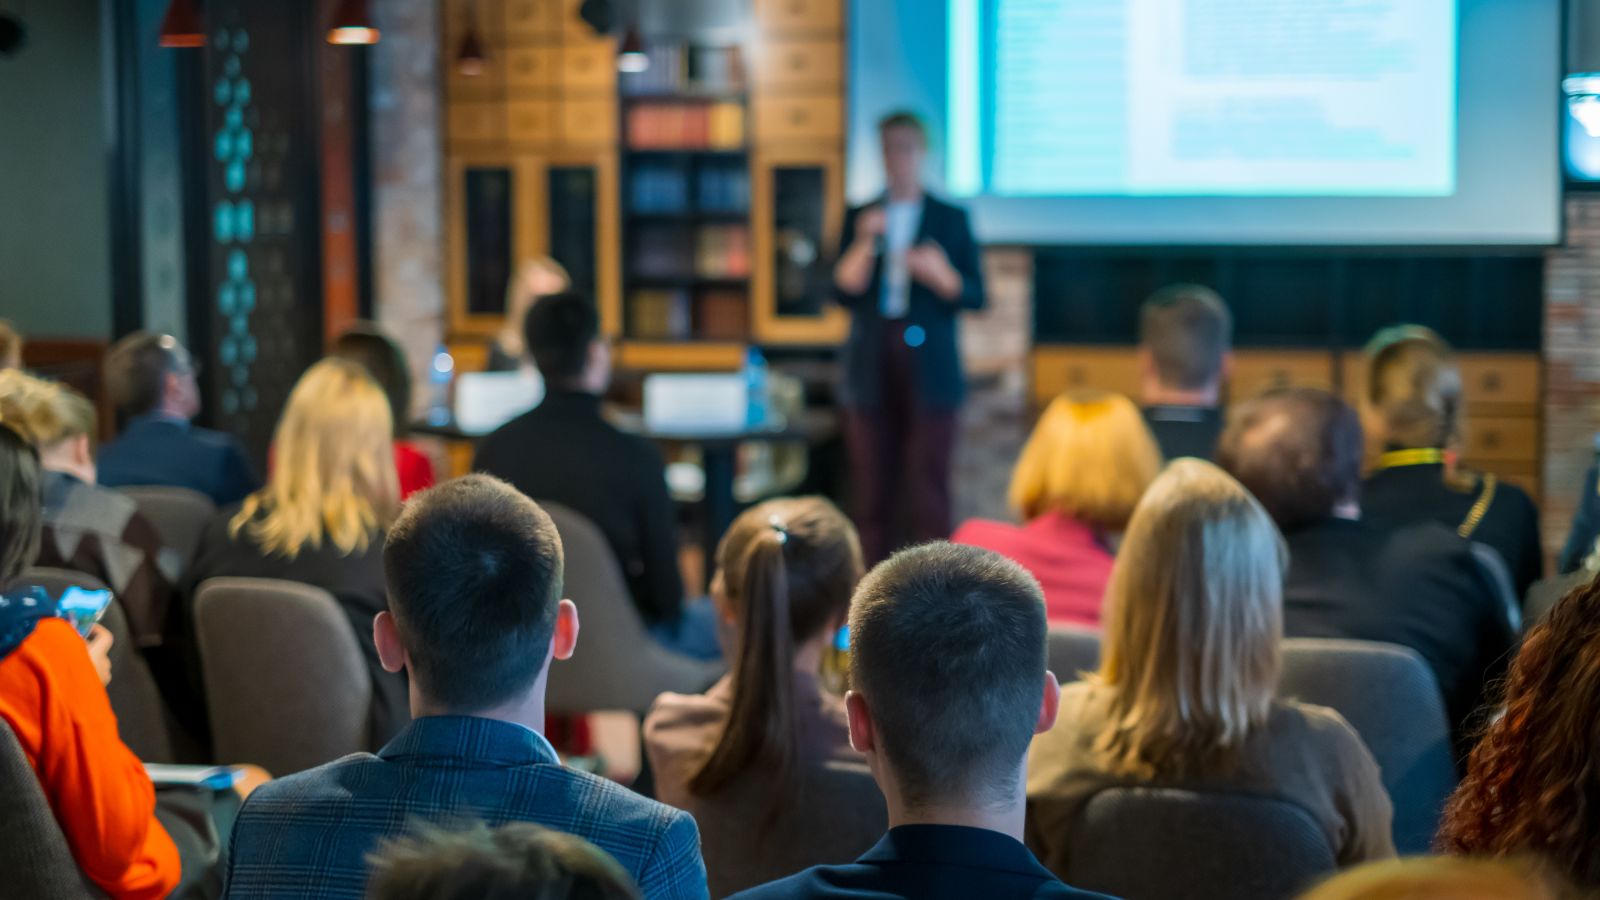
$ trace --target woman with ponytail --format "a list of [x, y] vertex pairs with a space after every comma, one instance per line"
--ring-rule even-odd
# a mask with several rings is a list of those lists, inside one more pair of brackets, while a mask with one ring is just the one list
[[[725, 834], [743, 834], [781, 850], [784, 840], [765, 840], [789, 818], [806, 815], [806, 797], [800, 796], [804, 773], [834, 760], [861, 761], [849, 746], [843, 701], [824, 690], [818, 677], [823, 655], [847, 616], [850, 597], [864, 570], [856, 529], [832, 503], [819, 497], [772, 500], [749, 509], [734, 522], [719, 546], [711, 593], [720, 621], [731, 636], [729, 673], [703, 695], [662, 694], [644, 722], [644, 737], [659, 800], [694, 813], [716, 804], [719, 819], [730, 808], [750, 816]], [[764, 871], [777, 862], [717, 851], [717, 836], [707, 829], [703, 839], [713, 894], [718, 896], [798, 870]]]

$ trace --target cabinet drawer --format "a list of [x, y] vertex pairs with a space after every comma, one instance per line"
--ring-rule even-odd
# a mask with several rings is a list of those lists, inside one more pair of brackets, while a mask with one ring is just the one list
[[789, 97], [785, 98], [765, 98], [757, 101], [755, 115], [757, 140], [762, 143], [805, 142], [836, 142], [842, 138], [842, 101], [837, 97]]
[[762, 92], [797, 92], [837, 89], [843, 78], [843, 55], [842, 44], [837, 38], [817, 39], [775, 39], [764, 42], [755, 61], [755, 87]]
[[1071, 390], [1096, 389], [1122, 394], [1137, 399], [1140, 387], [1140, 376], [1136, 352], [1131, 348], [1044, 346], [1036, 349], [1032, 356], [1031, 394], [1035, 407], [1041, 409], [1061, 393]]
[[1539, 357], [1533, 354], [1459, 354], [1458, 360], [1461, 371], [1464, 397], [1469, 411], [1491, 410], [1536, 412], [1540, 402], [1541, 382], [1541, 369]]
[[557, 102], [548, 100], [518, 100], [505, 103], [508, 139], [513, 142], [527, 144], [552, 144], [558, 137]]
[[567, 90], [601, 93], [615, 92], [616, 66], [615, 47], [612, 41], [591, 39], [584, 41], [569, 40], [562, 48], [561, 86]]
[[505, 139], [507, 118], [502, 104], [495, 102], [450, 102], [448, 106], [448, 137], [451, 142], [499, 142]]
[[509, 39], [536, 39], [558, 37], [562, 29], [561, 17], [563, 10], [563, 0], [499, 0], [504, 6], [505, 33]]
[[1334, 383], [1334, 358], [1328, 351], [1314, 350], [1310, 351], [1236, 351], [1228, 391], [1229, 403], [1240, 403], [1272, 388], [1293, 386], [1331, 389]]
[[562, 137], [566, 142], [576, 144], [611, 144], [617, 140], [617, 124], [615, 110], [611, 104], [601, 100], [570, 100], [562, 105], [561, 115], [562, 125]]
[[506, 48], [502, 55], [505, 81], [509, 93], [514, 95], [520, 90], [540, 90], [553, 88], [559, 84], [562, 62], [560, 49], [555, 46], [524, 46]]
[[1485, 461], [1535, 463], [1539, 458], [1539, 419], [1532, 417], [1501, 417], [1469, 416], [1464, 423], [1464, 440], [1462, 454], [1464, 459]]
[[[843, 0], [756, 0], [755, 7], [758, 25], [761, 30], [771, 33], [837, 31], [842, 29], [842, 17]], [[858, 0], [858, 2], [873, 2], [873, 0]]]

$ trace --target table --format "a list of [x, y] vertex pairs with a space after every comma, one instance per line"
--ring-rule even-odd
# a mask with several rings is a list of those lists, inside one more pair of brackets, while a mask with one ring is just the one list
[[[714, 570], [716, 546], [739, 512], [734, 489], [737, 449], [740, 444], [753, 441], [814, 446], [833, 436], [839, 428], [838, 413], [831, 409], [813, 408], [773, 426], [717, 430], [652, 428], [639, 413], [608, 411], [606, 418], [619, 429], [661, 444], [697, 445], [701, 450], [705, 481], [702, 505], [705, 528], [702, 548], [707, 576]], [[467, 432], [452, 422], [440, 424], [418, 421], [411, 426], [411, 434], [431, 436], [450, 441], [476, 441], [488, 432]]]

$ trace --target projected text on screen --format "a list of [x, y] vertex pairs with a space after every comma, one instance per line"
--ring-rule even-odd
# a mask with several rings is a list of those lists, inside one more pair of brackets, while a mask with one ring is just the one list
[[947, 186], [959, 196], [1449, 196], [1456, 188], [1457, 0], [1036, 0], [948, 0]]

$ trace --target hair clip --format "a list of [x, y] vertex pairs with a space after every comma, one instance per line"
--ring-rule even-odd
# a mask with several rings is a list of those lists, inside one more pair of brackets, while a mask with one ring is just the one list
[[777, 540], [780, 545], [786, 545], [789, 536], [789, 532], [786, 526], [776, 515], [769, 519], [769, 525], [773, 531], [777, 534]]

